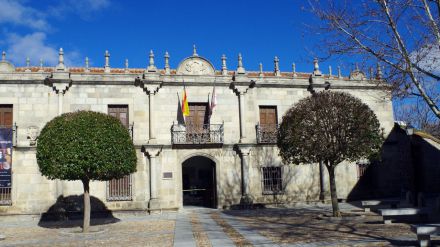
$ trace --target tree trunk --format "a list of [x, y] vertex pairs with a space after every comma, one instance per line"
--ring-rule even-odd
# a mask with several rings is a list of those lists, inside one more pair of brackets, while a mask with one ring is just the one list
[[85, 233], [89, 231], [90, 223], [90, 203], [89, 184], [89, 180], [83, 180], [84, 193], [83, 197], [84, 201], [84, 207], [83, 226], [83, 233]]
[[341, 217], [341, 214], [339, 210], [338, 199], [337, 194], [337, 190], [335, 180], [335, 167], [331, 162], [327, 161], [326, 167], [327, 167], [329, 174], [330, 185], [331, 199], [333, 212], [333, 216], [336, 217]]

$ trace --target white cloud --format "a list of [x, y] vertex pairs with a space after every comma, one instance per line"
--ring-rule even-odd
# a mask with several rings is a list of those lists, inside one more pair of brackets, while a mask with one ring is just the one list
[[[7, 49], [8, 57], [7, 59], [11, 61], [16, 65], [24, 65], [27, 57], [30, 57], [31, 65], [38, 66], [40, 59], [43, 59], [45, 66], [55, 66], [58, 62], [58, 48], [52, 45], [46, 43], [46, 34], [42, 32], [36, 32], [28, 35], [21, 36], [17, 34], [9, 34], [6, 41], [9, 48]], [[79, 53], [75, 51], [71, 52], [67, 51], [65, 53], [65, 62], [67, 66], [74, 66], [79, 64]]]
[[0, 0], [0, 23], [7, 23], [29, 27], [35, 29], [41, 30], [45, 30], [49, 28], [49, 24], [46, 20], [44, 13], [33, 8], [27, 7], [23, 5], [21, 1], [5, 0]]
[[[88, 19], [98, 12], [110, 6], [110, 0], [67, 0], [59, 1], [56, 5], [48, 6], [42, 10], [28, 6], [28, 0], [0, 0], [0, 24], [5, 24], [2, 31], [4, 36], [0, 40], [0, 45], [5, 47], [8, 54], [7, 59], [11, 61], [16, 65], [21, 66], [26, 63], [26, 58], [29, 57], [32, 65], [37, 66], [42, 58], [45, 65], [53, 66], [58, 63], [58, 50], [59, 48], [47, 41], [47, 34], [52, 28], [48, 21], [52, 18], [63, 18], [67, 16], [77, 15], [83, 19]], [[65, 62], [67, 66], [77, 66], [82, 63], [79, 52], [75, 51], [65, 51]], [[23, 34], [19, 34], [15, 29], [16, 26], [23, 26], [32, 29], [31, 33]]]
[[61, 4], [54, 6], [48, 8], [51, 15], [58, 17], [64, 17], [68, 14], [75, 14], [84, 19], [88, 19], [92, 17], [95, 13], [110, 6], [110, 0], [65, 0]]
[[438, 45], [432, 44], [421, 48], [411, 53], [410, 56], [412, 61], [422, 68], [433, 73], [440, 74], [440, 49]]

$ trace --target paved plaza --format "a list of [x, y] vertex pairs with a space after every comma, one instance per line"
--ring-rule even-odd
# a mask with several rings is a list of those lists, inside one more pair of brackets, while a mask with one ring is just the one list
[[[359, 208], [343, 203], [341, 207], [348, 217], [342, 220], [328, 217], [332, 208], [328, 205], [298, 205], [293, 208], [282, 209], [234, 210], [227, 211], [202, 208], [187, 208], [177, 213], [164, 212], [156, 215], [148, 215], [141, 213], [114, 213], [114, 219], [106, 219], [92, 220], [92, 233], [79, 234], [81, 221], [61, 222], [49, 222], [39, 223], [39, 217], [27, 216], [0, 216], [0, 234], [6, 238], [0, 241], [0, 246], [165, 246], [169, 247], [174, 246], [190, 247], [213, 246], [225, 247], [232, 246], [284, 246], [288, 247], [311, 246], [417, 246], [416, 235], [412, 233], [408, 224], [399, 223], [388, 225], [382, 224], [380, 217], [373, 213], [365, 213]], [[439, 244], [439, 239], [434, 238], [434, 244]]]

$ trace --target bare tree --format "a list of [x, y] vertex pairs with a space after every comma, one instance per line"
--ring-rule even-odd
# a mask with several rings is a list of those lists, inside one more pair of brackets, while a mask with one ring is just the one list
[[381, 146], [383, 140], [378, 119], [371, 109], [365, 104], [358, 99], [346, 93], [325, 91], [301, 100], [290, 109], [284, 116], [278, 132], [277, 140], [277, 144], [280, 150], [280, 155], [285, 163], [302, 164], [307, 164], [316, 163], [323, 161], [329, 173], [331, 197], [334, 216], [340, 216], [335, 178], [335, 169], [337, 165], [344, 161], [356, 161], [366, 158], [370, 158], [372, 154], [377, 154]]
[[432, 135], [440, 139], [440, 120], [433, 115], [431, 111], [422, 100], [416, 100], [413, 102], [397, 102], [394, 107], [395, 119], [399, 121], [402, 121], [408, 124]]
[[373, 64], [377, 62], [380, 69], [383, 65], [384, 70], [378, 70], [376, 75], [377, 79], [383, 79], [392, 85], [395, 96], [405, 97], [411, 95], [421, 98], [427, 105], [435, 117], [440, 119], [440, 87], [439, 83], [440, 77], [440, 31], [439, 27], [440, 5], [440, 0], [363, 0], [355, 1], [309, 0], [312, 12], [321, 19], [319, 29], [322, 39], [320, 45], [328, 55], [342, 55], [359, 56], [363, 58], [367, 64]]

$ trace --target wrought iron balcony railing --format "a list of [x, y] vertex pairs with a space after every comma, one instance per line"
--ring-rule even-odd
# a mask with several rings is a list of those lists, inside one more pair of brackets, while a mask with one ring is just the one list
[[224, 131], [223, 124], [213, 124], [195, 125], [191, 125], [173, 124], [171, 129], [172, 145], [189, 144], [223, 144], [224, 140]]
[[277, 124], [259, 124], [259, 122], [256, 126], [257, 143], [262, 144], [273, 144], [277, 143], [277, 136], [279, 125]]

